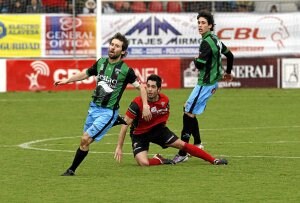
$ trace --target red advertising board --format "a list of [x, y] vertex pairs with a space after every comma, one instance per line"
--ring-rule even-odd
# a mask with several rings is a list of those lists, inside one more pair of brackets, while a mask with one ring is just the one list
[[[95, 81], [94, 77], [90, 77], [89, 79], [58, 87], [53, 86], [54, 81], [60, 79], [69, 77], [91, 66], [96, 61], [93, 59], [89, 59], [87, 60], [7, 60], [6, 66], [7, 68], [7, 91], [50, 91], [73, 90], [91, 90], [95, 88]], [[152, 73], [159, 74], [163, 80], [163, 87], [168, 88], [181, 88], [180, 59], [162, 59], [158, 60], [148, 59], [139, 59], [137, 60], [126, 60], [127, 64], [134, 69], [137, 75], [142, 82], [145, 82], [147, 77]]]
[[162, 87], [165, 88], [181, 88], [181, 76], [180, 61], [182, 61], [178, 58], [179, 59], [128, 59], [124, 60], [128, 65], [128, 66], [133, 68], [135, 70], [136, 74], [142, 82], [146, 82], [146, 78], [151, 74], [158, 74], [162, 79]]
[[55, 80], [64, 78], [69, 77], [74, 74], [82, 70], [91, 66], [96, 60], [91, 59], [89, 60], [7, 60], [7, 91], [47, 91], [70, 90], [93, 89], [95, 85], [94, 78], [91, 77], [90, 79], [58, 87], [52, 86]]

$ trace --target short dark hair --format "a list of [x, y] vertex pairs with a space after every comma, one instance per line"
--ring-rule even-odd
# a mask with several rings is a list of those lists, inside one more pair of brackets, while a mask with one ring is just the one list
[[214, 29], [214, 24], [215, 26], [214, 22], [214, 18], [213, 16], [209, 11], [205, 10], [202, 10], [198, 13], [197, 20], [201, 17], [205, 18], [207, 20], [208, 24], [208, 25], [212, 25], [211, 29], [209, 30], [213, 31]]
[[151, 75], [147, 77], [147, 83], [149, 80], [154, 81], [155, 81], [158, 88], [162, 88], [161, 87], [162, 80], [161, 77], [155, 74], [151, 74]]
[[119, 33], [117, 33], [110, 39], [109, 43], [111, 43], [113, 39], [117, 39], [121, 41], [122, 43], [123, 41], [122, 50], [123, 51], [125, 51], [125, 54], [122, 54], [121, 57], [122, 58], [126, 56], [127, 54], [126, 50], [127, 50], [129, 44], [128, 40], [125, 36], [118, 32]]

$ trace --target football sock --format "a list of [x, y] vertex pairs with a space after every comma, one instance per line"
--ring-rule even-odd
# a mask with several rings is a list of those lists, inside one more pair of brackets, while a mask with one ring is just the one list
[[187, 143], [186, 142], [182, 150], [186, 151], [186, 152], [195, 157], [197, 157], [209, 162], [213, 164], [215, 159], [214, 157], [213, 157], [209, 154], [203, 150], [194, 145]]
[[192, 130], [192, 134], [194, 138], [194, 145], [198, 145], [201, 144], [201, 139], [200, 134], [198, 121], [196, 117], [194, 117], [193, 120]]
[[161, 165], [162, 164], [159, 159], [154, 158], [150, 158], [148, 159], [149, 161], [149, 166], [154, 165]]
[[[181, 140], [187, 143], [188, 143], [192, 132], [193, 126], [193, 118], [184, 113], [183, 116], [183, 128], [181, 132]], [[179, 150], [178, 154], [181, 156], [185, 156], [187, 153], [184, 151], [183, 150]]]
[[79, 147], [76, 152], [73, 162], [69, 169], [70, 169], [75, 172], [75, 171], [77, 168], [87, 155], [88, 153], [88, 151], [83, 151], [79, 148], [81, 147]]
[[[185, 142], [186, 143], [188, 143], [190, 138], [190, 135], [188, 134], [182, 134], [181, 132], [181, 140]], [[178, 153], [179, 156], [186, 156], [187, 153], [183, 150], [179, 150]]]

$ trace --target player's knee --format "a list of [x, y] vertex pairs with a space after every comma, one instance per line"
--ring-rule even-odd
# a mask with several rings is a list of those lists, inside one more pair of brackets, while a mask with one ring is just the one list
[[188, 112], [185, 112], [183, 113], [189, 117], [194, 118], [195, 116], [196, 115]]
[[149, 166], [149, 163], [142, 162], [144, 163], [138, 163], [138, 165], [142, 167]]
[[177, 139], [174, 143], [173, 142], [171, 146], [181, 150], [181, 148], [182, 150], [185, 144], [185, 142], [180, 139]]
[[149, 166], [149, 161], [147, 160], [142, 160], [136, 159], [137, 164], [140, 166]]
[[86, 150], [90, 147], [88, 146], [92, 143], [92, 139], [93, 138], [89, 137], [85, 132], [81, 138], [80, 147], [80, 148], [84, 150]]

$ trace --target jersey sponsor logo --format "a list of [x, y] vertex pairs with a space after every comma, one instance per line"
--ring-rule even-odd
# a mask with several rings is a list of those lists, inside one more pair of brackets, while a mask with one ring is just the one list
[[119, 68], [115, 68], [114, 73], [115, 71], [116, 76], [117, 74], [118, 76], [121, 71], [121, 69]]
[[157, 108], [155, 106], [151, 108], [151, 113], [156, 113], [157, 112]]
[[154, 105], [153, 108], [152, 106], [150, 110], [153, 115], [166, 114], [168, 113], [168, 108], [157, 109], [156, 105], [155, 107]]
[[101, 75], [97, 76], [99, 77], [99, 80], [101, 80], [107, 83], [109, 87], [114, 89], [116, 86], [118, 81], [115, 79], [113, 79], [107, 76]]

